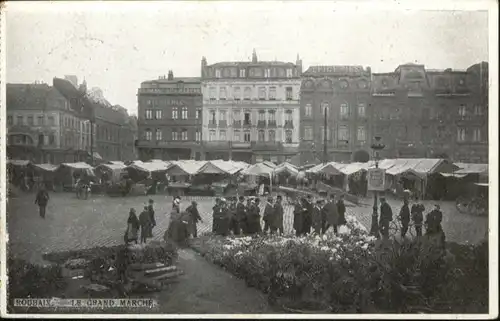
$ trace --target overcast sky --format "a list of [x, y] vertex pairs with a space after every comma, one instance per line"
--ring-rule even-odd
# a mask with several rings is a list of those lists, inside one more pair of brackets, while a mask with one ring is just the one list
[[141, 7], [114, 3], [95, 5], [87, 3], [83, 6], [49, 3], [23, 5], [8, 2], [6, 25], [7, 29], [7, 83], [29, 83], [39, 80], [52, 84], [52, 78], [72, 74], [77, 75], [80, 82], [85, 78], [89, 87], [100, 86], [109, 102], [123, 106], [133, 113], [137, 112], [137, 90], [142, 81], [156, 78], [172, 69], [175, 76], [200, 76], [200, 58], [205, 55], [209, 64], [221, 61], [249, 60], [254, 47], [260, 60], [295, 61], [298, 52], [303, 60], [304, 70], [311, 65], [356, 65], [371, 66], [373, 72], [393, 71], [399, 64], [409, 62], [425, 64], [427, 68], [440, 69], [450, 68], [463, 69], [480, 61], [488, 61], [488, 13], [484, 11], [412, 11], [397, 9], [382, 11], [364, 5], [355, 10], [352, 6], [347, 9], [326, 1], [319, 3], [275, 3], [259, 1], [255, 3], [250, 2], [228, 3], [224, 2], [142, 3]]

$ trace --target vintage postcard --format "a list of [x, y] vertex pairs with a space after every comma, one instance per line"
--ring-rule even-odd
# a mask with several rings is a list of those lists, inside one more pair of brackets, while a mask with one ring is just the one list
[[0, 154], [1, 209], [0, 240], [0, 308], [2, 317], [145, 318], [183, 318], [446, 319], [492, 319], [498, 316], [498, 4], [496, 1], [69, 1], [43, 2], [5, 1], [1, 3]]

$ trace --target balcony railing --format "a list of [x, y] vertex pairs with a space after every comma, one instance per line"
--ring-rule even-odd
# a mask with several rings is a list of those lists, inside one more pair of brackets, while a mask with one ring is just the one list
[[293, 125], [293, 120], [285, 120], [284, 127], [289, 128], [293, 128], [294, 124]]
[[281, 142], [274, 141], [256, 141], [251, 143], [253, 149], [264, 150], [276, 150], [280, 148], [281, 146]]
[[257, 123], [257, 127], [263, 128], [266, 127], [266, 121], [264, 120], [259, 120]]

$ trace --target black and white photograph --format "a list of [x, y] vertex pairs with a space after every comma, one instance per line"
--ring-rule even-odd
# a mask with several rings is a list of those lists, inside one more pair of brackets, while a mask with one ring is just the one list
[[0, 228], [0, 307], [2, 318], [56, 318], [186, 318], [461, 319], [493, 319], [498, 317], [498, 58], [498, 1], [360, 1], [3, 1], [0, 5], [0, 132], [1, 223]]

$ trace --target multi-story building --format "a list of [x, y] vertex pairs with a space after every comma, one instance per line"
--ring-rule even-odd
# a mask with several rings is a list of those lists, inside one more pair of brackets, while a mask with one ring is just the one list
[[299, 138], [300, 105], [299, 101], [302, 66], [302, 61], [297, 57], [297, 63], [273, 61], [258, 61], [255, 49], [251, 61], [223, 62], [208, 65], [205, 57], [202, 58], [201, 67], [203, 102], [203, 141], [206, 159], [231, 159], [240, 161], [253, 162], [267, 160], [277, 162], [288, 160], [298, 152]]
[[325, 115], [326, 117], [326, 152], [327, 161], [361, 161], [369, 157], [370, 141], [370, 105], [371, 69], [360, 66], [312, 66], [304, 72], [301, 89], [300, 111], [301, 133], [300, 155], [301, 163], [313, 162], [317, 159], [324, 161], [325, 133]]
[[370, 109], [373, 125], [372, 136], [381, 136], [387, 146], [380, 154], [386, 157], [442, 157], [464, 162], [487, 162], [488, 149], [487, 136], [487, 105], [481, 102], [482, 95], [479, 89], [474, 94], [474, 83], [479, 81], [480, 76], [474, 76], [473, 70], [466, 71], [448, 70], [426, 70], [424, 65], [406, 64], [398, 67], [394, 72], [373, 74], [372, 81], [372, 99]]
[[[76, 82], [76, 76], [65, 79], [54, 78], [52, 87], [44, 83], [26, 84], [7, 84], [7, 96], [8, 158], [28, 159], [38, 163], [49, 163], [58, 164], [63, 162], [90, 161], [91, 144], [93, 143], [94, 157], [109, 160], [121, 160], [119, 153], [109, 154], [105, 153], [106, 149], [98, 138], [97, 129], [101, 121], [106, 123], [105, 127], [110, 129], [123, 126], [125, 132], [133, 131], [133, 127], [128, 126], [112, 114], [116, 113], [125, 114], [128, 119], [126, 111], [112, 111], [111, 106], [104, 106], [97, 102], [93, 102], [86, 94], [86, 83], [78, 86]], [[127, 149], [127, 143], [133, 152], [134, 140], [129, 142], [114, 136], [112, 144]], [[91, 140], [90, 115], [87, 111], [87, 106], [92, 106], [96, 114], [93, 133], [95, 138]], [[102, 115], [101, 108], [111, 109], [105, 111], [106, 115]], [[130, 136], [124, 133], [124, 137]]]
[[138, 105], [139, 115], [138, 119], [139, 137], [137, 146], [140, 160], [154, 159], [175, 160], [180, 159], [202, 159], [202, 153], [202, 100], [201, 83], [199, 78], [174, 78], [173, 72], [169, 70], [168, 77], [163, 76], [158, 79], [142, 82], [138, 92]]

